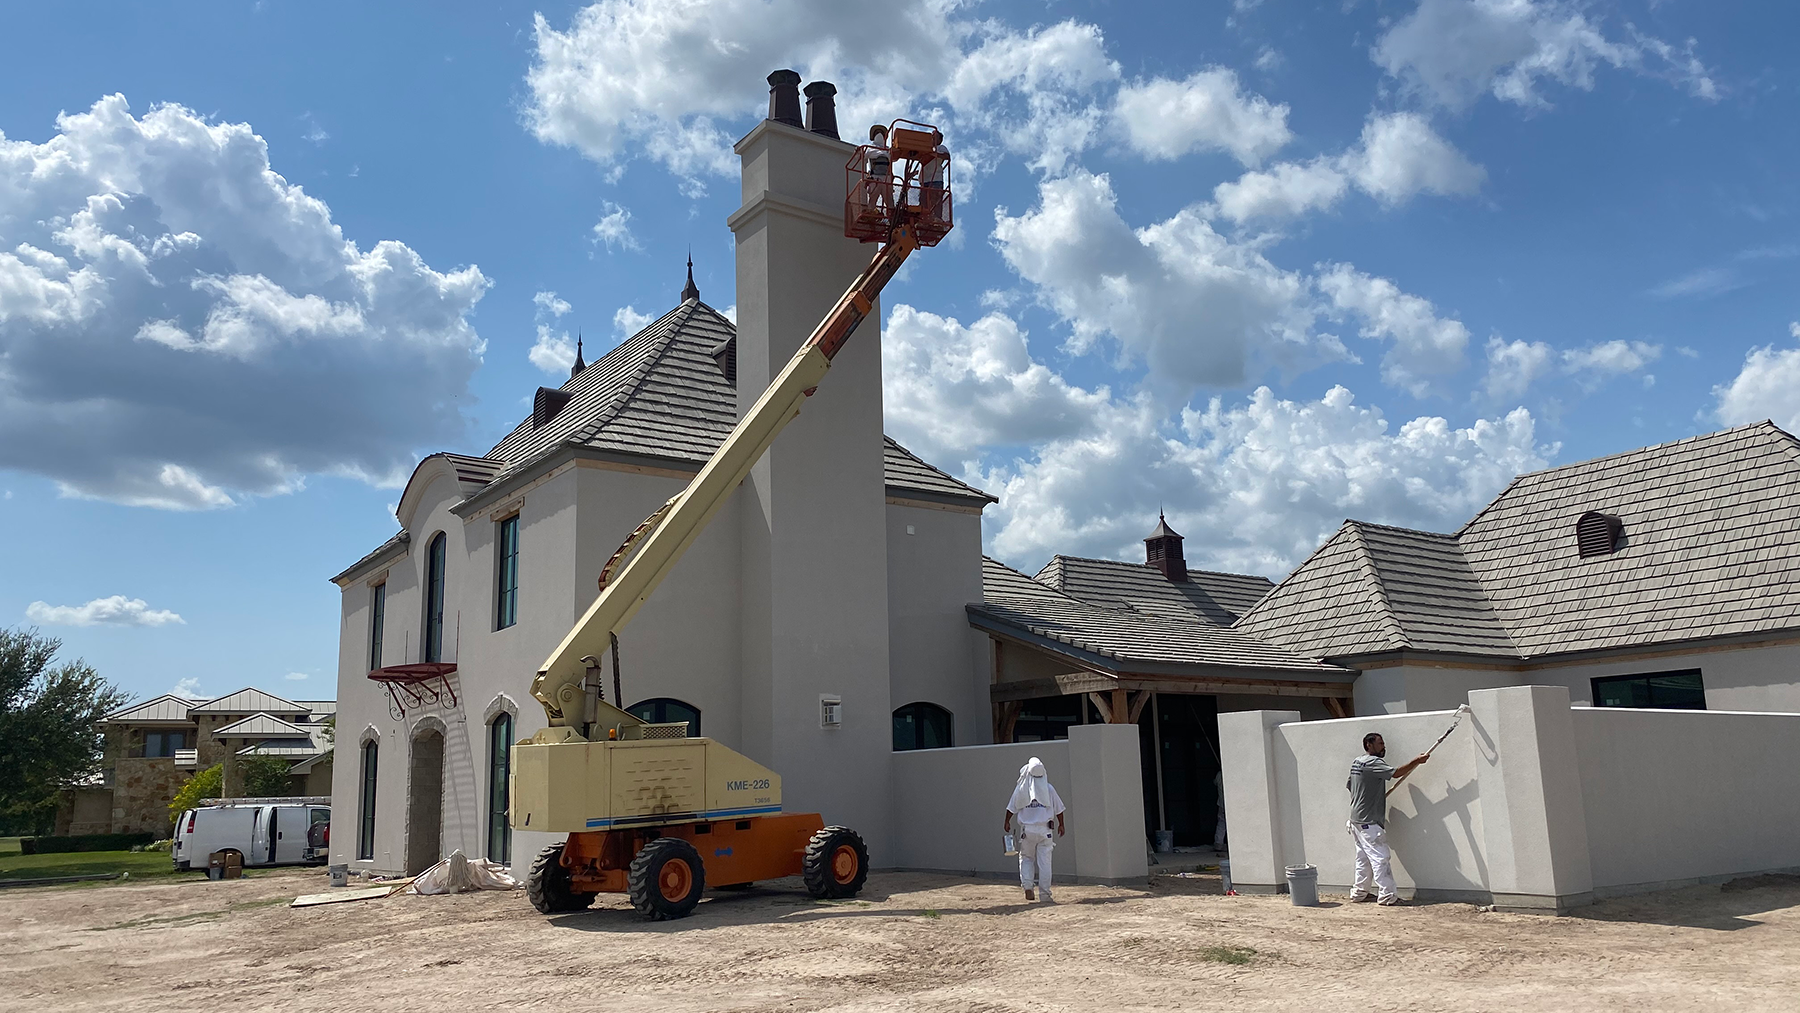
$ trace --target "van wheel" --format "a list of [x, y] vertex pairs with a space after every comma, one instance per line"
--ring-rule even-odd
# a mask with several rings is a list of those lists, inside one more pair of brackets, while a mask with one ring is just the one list
[[587, 909], [592, 903], [596, 894], [574, 891], [569, 870], [560, 863], [564, 845], [559, 843], [545, 848], [533, 861], [526, 880], [526, 893], [533, 907], [543, 914], [553, 914]]
[[868, 873], [868, 855], [866, 845], [858, 833], [848, 827], [830, 826], [812, 835], [804, 853], [802, 875], [809, 894], [816, 898], [843, 898], [855, 896], [864, 886]]
[[630, 863], [628, 881], [630, 898], [634, 907], [643, 915], [653, 920], [670, 920], [687, 916], [697, 906], [705, 886], [705, 872], [700, 856], [688, 841], [677, 838], [656, 838], [640, 850]]

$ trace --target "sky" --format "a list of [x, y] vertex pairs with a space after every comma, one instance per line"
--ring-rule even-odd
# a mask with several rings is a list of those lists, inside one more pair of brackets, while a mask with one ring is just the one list
[[425, 453], [485, 453], [567, 369], [579, 333], [589, 362], [677, 303], [689, 250], [703, 300], [730, 313], [737, 165], [730, 146], [766, 113], [769, 70], [835, 82], [846, 138], [901, 115], [938, 123], [955, 155], [956, 232], [916, 259], [883, 296], [884, 399], [888, 433], [933, 463], [1001, 497], [983, 518], [986, 551], [1030, 573], [1056, 553], [1136, 559], [1160, 509], [1184, 536], [1190, 566], [1283, 577], [1346, 518], [1452, 532], [1517, 474], [1768, 418], [1800, 433], [1799, 7], [1672, 0], [1190, 0], [1184, 3], [771, 0], [613, 0], [584, 4], [260, 2], [9, 5], [0, 16], [0, 526], [0, 624], [38, 628], [132, 693], [213, 696], [253, 684], [303, 700], [334, 697], [340, 605], [329, 578], [393, 533], [399, 488]]

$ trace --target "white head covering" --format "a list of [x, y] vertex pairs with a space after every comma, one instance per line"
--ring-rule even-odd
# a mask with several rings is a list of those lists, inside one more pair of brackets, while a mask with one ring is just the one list
[[1020, 813], [1034, 801], [1048, 808], [1053, 816], [1065, 812], [1065, 806], [1053, 786], [1049, 783], [1045, 766], [1039, 757], [1031, 757], [1025, 765], [1020, 768], [1018, 780], [1007, 807], [1014, 814]]

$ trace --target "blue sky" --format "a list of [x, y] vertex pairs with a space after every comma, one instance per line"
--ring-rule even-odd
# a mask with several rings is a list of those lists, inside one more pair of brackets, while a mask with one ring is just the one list
[[959, 157], [957, 238], [917, 259], [884, 299], [888, 431], [930, 460], [1002, 496], [984, 522], [989, 551], [1030, 570], [1054, 552], [1132, 557], [1160, 506], [1187, 537], [1191, 564], [1281, 576], [1345, 517], [1453, 530], [1514, 474], [1759, 419], [1800, 425], [1800, 193], [1795, 11], [1787, 5], [1523, 0], [1167, 4], [891, 2], [867, 8], [814, 0], [382, 5], [264, 3], [12, 6], [0, 20], [0, 517], [13, 536], [0, 553], [0, 624], [37, 625], [135, 693], [221, 693], [251, 683], [303, 698], [333, 696], [339, 607], [327, 578], [392, 533], [396, 486], [424, 452], [483, 452], [515, 423], [582, 331], [590, 360], [675, 302], [690, 245], [702, 298], [722, 309], [735, 304], [728, 215], [737, 204], [730, 144], [761, 116], [769, 69], [837, 82], [845, 128], [909, 113], [941, 123]]

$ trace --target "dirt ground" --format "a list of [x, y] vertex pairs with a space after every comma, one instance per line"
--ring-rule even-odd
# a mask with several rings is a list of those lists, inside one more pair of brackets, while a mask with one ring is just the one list
[[323, 874], [307, 869], [230, 882], [195, 880], [97, 887], [13, 889], [0, 895], [0, 1010], [418, 1010], [541, 1009], [807, 1011], [1305, 1010], [1309, 1013], [1380, 1010], [1800, 1010], [1800, 884], [1792, 880], [1730, 891], [1708, 886], [1604, 903], [1565, 918], [1492, 913], [1459, 903], [1383, 909], [1328, 896], [1320, 909], [1295, 909], [1282, 897], [1220, 897], [1218, 879], [1154, 879], [1148, 888], [1060, 887], [1055, 906], [1030, 905], [1008, 884], [917, 874], [876, 874], [856, 902], [813, 903], [792, 883], [710, 895], [691, 918], [674, 923], [643, 923], [621, 898], [602, 896], [592, 912], [545, 918], [518, 893], [416, 896], [297, 909], [284, 906], [295, 894], [326, 890]]

